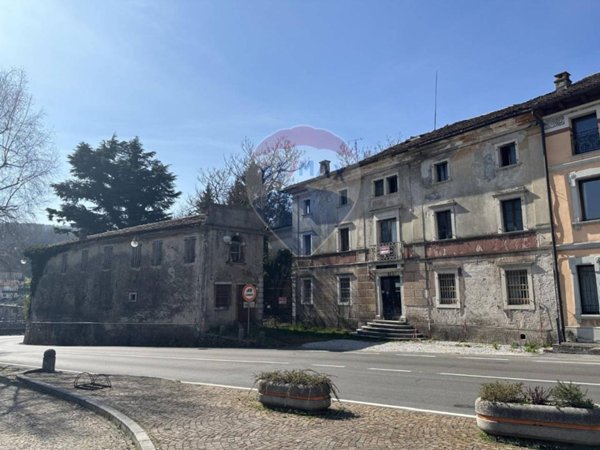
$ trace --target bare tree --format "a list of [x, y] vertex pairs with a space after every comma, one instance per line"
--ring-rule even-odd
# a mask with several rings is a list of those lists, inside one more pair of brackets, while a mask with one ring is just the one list
[[402, 142], [400, 137], [395, 138], [387, 137], [385, 144], [378, 143], [370, 147], [366, 146], [362, 147], [358, 147], [358, 139], [354, 140], [352, 145], [343, 144], [337, 153], [337, 162], [338, 168], [345, 167], [351, 165], [376, 154], [381, 152]]
[[0, 72], [0, 223], [24, 219], [32, 216], [33, 211], [47, 191], [50, 175], [56, 167], [56, 156], [50, 146], [50, 135], [42, 123], [43, 112], [33, 110], [32, 98], [27, 89], [27, 78], [23, 69], [12, 69]]

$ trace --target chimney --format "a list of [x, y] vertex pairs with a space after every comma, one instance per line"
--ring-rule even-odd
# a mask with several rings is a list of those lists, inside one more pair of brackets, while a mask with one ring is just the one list
[[565, 71], [555, 75], [555, 79], [554, 81], [555, 87], [555, 91], [557, 92], [568, 88], [572, 83], [570, 79], [570, 73]]
[[320, 165], [320, 169], [319, 171], [320, 175], [328, 175], [330, 172], [330, 161], [328, 160], [324, 160], [319, 163]]

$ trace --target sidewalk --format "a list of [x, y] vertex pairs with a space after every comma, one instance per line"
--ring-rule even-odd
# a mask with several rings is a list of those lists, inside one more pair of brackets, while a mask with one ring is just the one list
[[107, 420], [90, 411], [68, 402], [27, 389], [7, 380], [14, 377], [21, 369], [0, 367], [0, 437], [0, 447], [4, 449], [17, 450], [42, 449], [104, 449], [108, 450], [135, 449], [134, 445], [115, 427]]
[[74, 374], [57, 373], [53, 374], [34, 373], [30, 378], [52, 384], [79, 394], [93, 397], [133, 418], [149, 433], [158, 448], [165, 449], [344, 449], [506, 449], [514, 447], [493, 442], [482, 437], [472, 418], [438, 415], [359, 405], [334, 403], [331, 411], [323, 416], [313, 416], [276, 412], [263, 408], [257, 401], [255, 391], [186, 384], [153, 378], [122, 376], [111, 376], [113, 388], [94, 391], [83, 391], [72, 388]]

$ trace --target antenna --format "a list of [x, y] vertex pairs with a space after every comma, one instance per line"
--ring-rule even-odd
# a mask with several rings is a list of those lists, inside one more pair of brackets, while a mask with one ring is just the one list
[[438, 77], [438, 73], [436, 69], [435, 76], [435, 85], [434, 104], [434, 124], [433, 129], [436, 130], [437, 120], [437, 93]]

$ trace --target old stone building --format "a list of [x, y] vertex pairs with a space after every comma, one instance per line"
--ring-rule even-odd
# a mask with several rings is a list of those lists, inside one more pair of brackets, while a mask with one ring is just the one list
[[[322, 162], [320, 176], [293, 186], [287, 190], [294, 196], [293, 247], [297, 251], [295, 285], [297, 318], [301, 320], [336, 326], [359, 326], [372, 319], [408, 321], [425, 334], [441, 338], [466, 338], [493, 341], [548, 341], [556, 338], [560, 326], [556, 291], [549, 200], [540, 112], [563, 102], [569, 94], [557, 90], [527, 102], [464, 121], [415, 137], [344, 169], [330, 172], [328, 161]], [[598, 84], [598, 76], [593, 76], [572, 85], [574, 94]]]
[[237, 323], [246, 323], [248, 311], [244, 306], [240, 291], [245, 284], [253, 284], [259, 289], [255, 308], [251, 308], [251, 320], [260, 321], [262, 317], [262, 267], [264, 226], [251, 209], [215, 205], [209, 208], [206, 214], [113, 231], [91, 236], [80, 240], [52, 246], [36, 256], [32, 263], [40, 273], [33, 283], [34, 292], [25, 342], [29, 344], [111, 345], [141, 345], [194, 344], [205, 333], [223, 326], [233, 326]]

